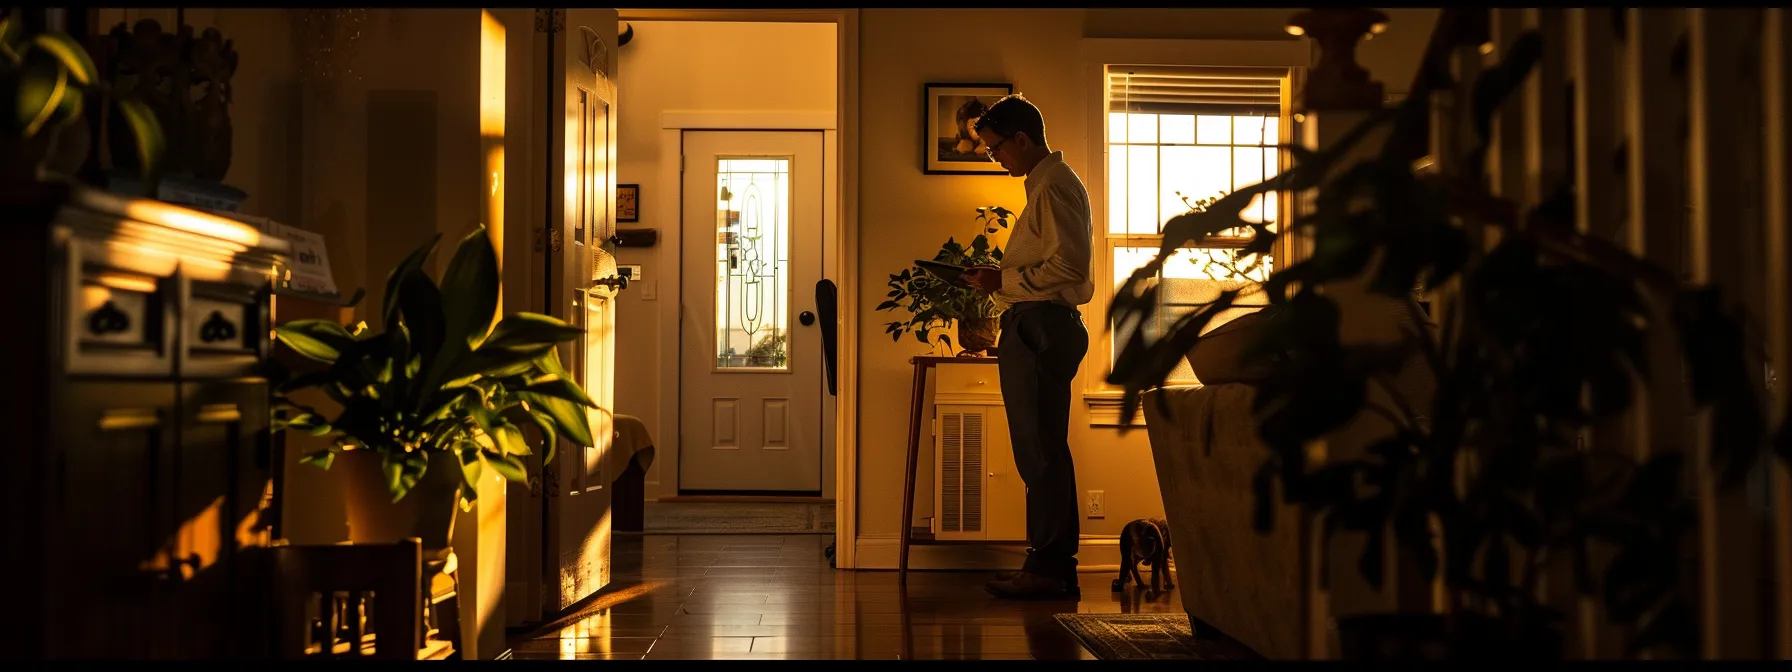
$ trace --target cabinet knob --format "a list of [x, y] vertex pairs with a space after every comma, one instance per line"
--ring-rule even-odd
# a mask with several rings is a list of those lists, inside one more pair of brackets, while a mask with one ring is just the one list
[[987, 475], [990, 477], [994, 477], [997, 475], [993, 472], [991, 472]]
[[978, 380], [974, 382], [977, 385], [984, 385], [987, 383], [986, 382], [982, 380]]

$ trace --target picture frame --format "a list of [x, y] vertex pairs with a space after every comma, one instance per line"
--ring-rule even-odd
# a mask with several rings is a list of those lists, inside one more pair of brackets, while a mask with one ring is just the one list
[[616, 218], [618, 223], [633, 223], [639, 221], [638, 213], [639, 201], [639, 184], [618, 184], [616, 196]]
[[923, 90], [922, 137], [923, 173], [931, 175], [1005, 174], [1003, 167], [985, 157], [980, 142], [968, 126], [981, 116], [981, 111], [1001, 98], [1013, 93], [1014, 88], [1012, 83], [926, 83]]

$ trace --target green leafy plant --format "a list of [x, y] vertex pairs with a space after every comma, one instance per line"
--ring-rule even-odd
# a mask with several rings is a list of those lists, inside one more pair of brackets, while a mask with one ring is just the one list
[[135, 136], [141, 165], [145, 166], [146, 184], [153, 181], [153, 170], [162, 154], [166, 138], [152, 111], [141, 101], [118, 94], [102, 79], [90, 56], [78, 41], [61, 32], [46, 32], [27, 35], [21, 22], [15, 16], [0, 20], [0, 123], [5, 124], [6, 161], [8, 171], [34, 178], [60, 131], [81, 122], [90, 97], [109, 99]]
[[[1527, 213], [1484, 188], [1490, 119], [1541, 58], [1542, 40], [1535, 32], [1518, 36], [1498, 66], [1484, 70], [1472, 88], [1472, 145], [1461, 162], [1420, 170], [1407, 148], [1427, 144], [1431, 94], [1455, 87], [1445, 63], [1452, 35], [1477, 35], [1468, 22], [1485, 19], [1487, 9], [1445, 11], [1408, 100], [1369, 118], [1322, 152], [1287, 146], [1297, 162], [1289, 172], [1166, 222], [1161, 253], [1120, 288], [1110, 315], [1119, 325], [1157, 319], [1152, 278], [1175, 248], [1242, 225], [1254, 232], [1246, 252], [1271, 253], [1278, 234], [1238, 216], [1259, 193], [1318, 191], [1315, 210], [1288, 229], [1312, 236], [1313, 256], [1275, 272], [1262, 286], [1273, 312], [1252, 354], [1274, 364], [1254, 397], [1259, 436], [1270, 452], [1256, 476], [1256, 527], [1269, 530], [1277, 498], [1322, 517], [1325, 538], [1344, 530], [1366, 535], [1358, 572], [1372, 587], [1381, 585], [1385, 535], [1393, 534], [1402, 559], [1428, 581], [1440, 574], [1450, 595], [1448, 619], [1487, 622], [1493, 646], [1559, 635], [1566, 615], [1537, 599], [1538, 584], [1551, 562], [1572, 563], [1575, 591], [1602, 601], [1612, 621], [1630, 626], [1630, 650], [1697, 654], [1696, 620], [1681, 585], [1683, 550], [1694, 527], [1694, 509], [1684, 486], [1690, 448], [1665, 435], [1643, 460], [1613, 430], [1651, 376], [1647, 342], [1670, 337], [1678, 344], [1692, 410], [1710, 413], [1710, 457], [1723, 489], [1738, 487], [1769, 450], [1792, 459], [1786, 428], [1770, 442], [1740, 309], [1714, 287], [1694, 285], [1575, 225], [1572, 193], [1565, 189]], [[1365, 277], [1373, 291], [1409, 305], [1415, 286], [1438, 298], [1439, 325], [1411, 327], [1397, 345], [1361, 345], [1340, 341], [1341, 310], [1324, 288]], [[1125, 416], [1131, 420], [1143, 391], [1163, 384], [1207, 323], [1248, 290], [1235, 290], [1183, 316], [1156, 340], [1134, 328], [1108, 380], [1126, 387]], [[1381, 415], [1396, 428], [1359, 457], [1309, 464], [1306, 447], [1364, 412]], [[1416, 361], [1437, 383], [1430, 399], [1409, 398], [1395, 381], [1403, 366]], [[1344, 160], [1375, 129], [1392, 125], [1387, 141], [1369, 159]], [[1497, 229], [1498, 241], [1487, 247], [1471, 232]], [[1392, 405], [1372, 400], [1377, 388]]]
[[[1002, 308], [989, 297], [968, 288], [955, 286], [936, 277], [917, 266], [889, 276], [887, 300], [878, 305], [876, 311], [907, 310], [908, 319], [886, 323], [886, 332], [895, 342], [907, 333], [913, 333], [918, 341], [932, 345], [936, 340], [950, 349], [950, 337], [942, 333], [934, 338], [936, 331], [950, 327], [955, 320], [970, 318], [993, 318], [1000, 314]], [[1000, 205], [977, 207], [978, 231], [966, 246], [949, 237], [932, 260], [961, 266], [982, 265], [999, 266], [1003, 256], [1002, 249], [990, 242], [987, 236], [1009, 226], [1013, 213]]]
[[[530, 423], [540, 428], [546, 449], [543, 462], [552, 461], [555, 434], [581, 446], [593, 445], [586, 409], [597, 407], [560, 363], [554, 346], [579, 338], [581, 330], [553, 317], [525, 312], [513, 313], [492, 325], [500, 288], [497, 256], [485, 229], [481, 227], [461, 241], [438, 286], [422, 269], [440, 234], [412, 253], [388, 276], [381, 331], [370, 331], [363, 322], [353, 332], [330, 320], [300, 320], [277, 327], [274, 335], [297, 353], [322, 365], [319, 369], [288, 376], [277, 388], [277, 407], [290, 415], [276, 421], [276, 427], [336, 438], [333, 446], [303, 457], [305, 462], [327, 470], [339, 451], [372, 451], [379, 454], [395, 502], [423, 477], [431, 457], [445, 451], [457, 455], [465, 478], [461, 491], [467, 502], [477, 498], [473, 485], [487, 467], [513, 481], [527, 481], [522, 457], [533, 454], [521, 426]], [[343, 408], [333, 419], [312, 408], [292, 403], [287, 395], [305, 389], [319, 389]]]
[[786, 347], [786, 335], [782, 333], [766, 335], [747, 350], [746, 357], [757, 366], [770, 366], [775, 367], [784, 365], [787, 358]]

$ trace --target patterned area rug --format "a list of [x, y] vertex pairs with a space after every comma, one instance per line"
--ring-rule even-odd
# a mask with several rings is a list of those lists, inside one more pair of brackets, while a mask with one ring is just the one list
[[643, 534], [833, 534], [835, 529], [835, 508], [833, 503], [768, 503], [646, 502], [643, 508]]
[[1086, 648], [1100, 660], [1262, 660], [1259, 656], [1243, 645], [1218, 633], [1195, 635], [1186, 614], [1115, 614], [1072, 613], [1055, 615], [1056, 619], [1077, 637]]

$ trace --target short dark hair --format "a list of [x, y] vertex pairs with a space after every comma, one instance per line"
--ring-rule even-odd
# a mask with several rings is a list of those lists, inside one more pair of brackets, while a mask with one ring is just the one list
[[1024, 132], [1037, 145], [1048, 146], [1042, 115], [1038, 108], [1020, 94], [1016, 93], [1003, 97], [990, 106], [976, 125], [976, 129], [980, 131], [986, 128], [1003, 137], [1011, 137]]

